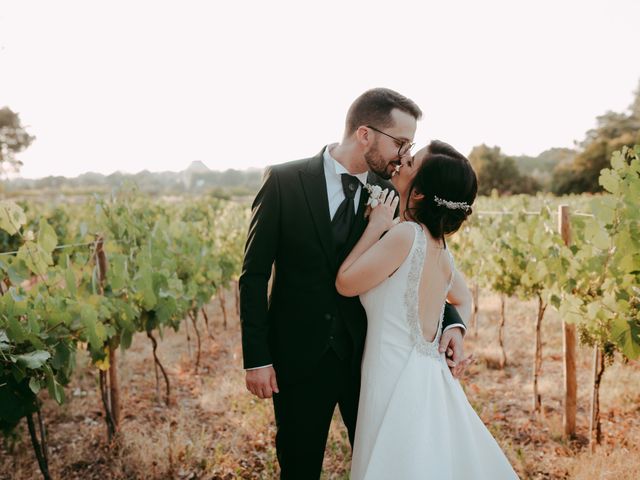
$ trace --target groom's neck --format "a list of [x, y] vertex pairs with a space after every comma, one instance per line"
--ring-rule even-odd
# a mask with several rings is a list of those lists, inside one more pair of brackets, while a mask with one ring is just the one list
[[360, 150], [359, 146], [351, 142], [342, 140], [343, 142], [335, 146], [330, 153], [339, 163], [345, 167], [350, 174], [360, 174], [368, 171], [368, 167], [361, 150]]

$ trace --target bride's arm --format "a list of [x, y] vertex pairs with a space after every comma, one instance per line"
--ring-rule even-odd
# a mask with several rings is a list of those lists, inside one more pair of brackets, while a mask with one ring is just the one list
[[397, 269], [406, 257], [412, 245], [414, 230], [410, 225], [398, 225], [390, 229], [388, 233], [381, 239], [382, 234], [393, 225], [393, 217], [398, 201], [392, 193], [382, 201], [382, 203], [373, 209], [369, 218], [369, 222], [363, 234], [341, 266], [336, 279], [336, 288], [341, 295], [352, 297], [369, 290], [380, 283]]
[[410, 224], [399, 224], [391, 229], [385, 236], [379, 239], [384, 231], [374, 228], [367, 228], [358, 242], [340, 268], [336, 280], [336, 288], [341, 295], [349, 297], [356, 296], [373, 288], [391, 275], [402, 263], [410, 251], [415, 230]]
[[453, 282], [447, 298], [448, 302], [455, 307], [465, 324], [468, 324], [471, 317], [472, 309], [472, 295], [462, 274], [457, 270], [455, 270], [454, 275]]

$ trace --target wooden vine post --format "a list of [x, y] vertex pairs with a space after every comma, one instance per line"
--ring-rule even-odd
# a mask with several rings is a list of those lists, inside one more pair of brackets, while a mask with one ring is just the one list
[[[575, 325], [563, 321], [563, 350], [564, 364], [563, 368], [564, 372], [564, 400], [563, 429], [565, 438], [575, 438], [576, 429], [577, 391], [576, 362], [576, 332]], [[559, 215], [558, 226], [559, 232], [566, 246], [571, 245], [571, 235], [569, 209], [569, 205], [560, 205], [558, 211]]]

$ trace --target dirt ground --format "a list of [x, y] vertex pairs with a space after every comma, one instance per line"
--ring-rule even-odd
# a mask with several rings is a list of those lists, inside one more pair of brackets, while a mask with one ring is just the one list
[[[132, 348], [119, 357], [122, 411], [121, 434], [115, 444], [108, 446], [95, 370], [89, 366], [86, 351], [78, 354], [78, 370], [67, 390], [68, 402], [60, 407], [44, 395], [44, 414], [48, 430], [50, 470], [54, 479], [274, 479], [279, 475], [274, 444], [275, 429], [271, 402], [255, 399], [245, 389], [241, 358], [240, 330], [237, 316], [232, 312], [225, 330], [217, 304], [207, 307], [213, 321], [211, 338], [201, 323], [202, 345], [201, 365], [196, 373], [194, 331], [188, 346], [184, 329], [179, 332], [166, 331], [157, 351], [168, 371], [173, 391], [169, 407], [157, 395], [150, 341], [143, 334], [135, 337]], [[578, 362], [578, 438], [568, 443], [562, 439], [562, 347], [561, 324], [556, 313], [548, 308], [543, 327], [543, 368], [540, 386], [544, 412], [538, 416], [531, 415], [535, 304], [511, 299], [507, 301], [506, 347], [508, 363], [505, 369], [499, 369], [498, 330], [499, 297], [488, 294], [481, 295], [477, 337], [470, 326], [464, 346], [477, 358], [462, 381], [470, 401], [498, 441], [522, 479], [638, 479], [640, 470], [640, 364], [634, 361], [625, 365], [618, 359], [604, 374], [601, 396], [604, 441], [593, 455], [587, 445], [593, 355], [589, 348], [580, 347]], [[0, 480], [41, 479], [24, 422], [13, 439], [5, 440], [0, 449]], [[345, 431], [336, 412], [326, 450], [323, 479], [348, 479], [350, 453]]]

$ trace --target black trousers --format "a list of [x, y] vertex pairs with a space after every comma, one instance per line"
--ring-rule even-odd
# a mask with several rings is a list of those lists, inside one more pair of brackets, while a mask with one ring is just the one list
[[360, 377], [354, 375], [351, 366], [351, 359], [341, 360], [330, 347], [320, 361], [304, 379], [291, 385], [279, 385], [280, 392], [273, 397], [277, 430], [276, 439], [277, 456], [281, 469], [281, 480], [316, 480], [320, 478], [325, 448], [331, 421], [336, 405], [338, 405], [352, 446], [354, 441], [360, 385]]

